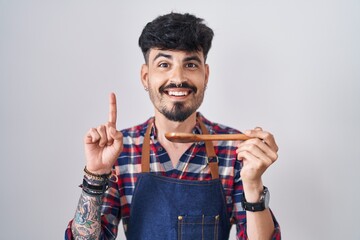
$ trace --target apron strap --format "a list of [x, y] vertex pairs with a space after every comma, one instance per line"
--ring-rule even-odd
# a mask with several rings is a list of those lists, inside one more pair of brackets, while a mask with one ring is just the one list
[[142, 172], [149, 172], [150, 170], [150, 134], [152, 126], [152, 122], [154, 121], [150, 121], [147, 128], [146, 132], [144, 136], [143, 144], [142, 149], [141, 164], [141, 168]]
[[[142, 148], [141, 167], [141, 171], [144, 172], [149, 172], [150, 170], [150, 134], [152, 126], [153, 121], [150, 121], [147, 128], [146, 132], [144, 136], [143, 144]], [[217, 179], [219, 178], [218, 167], [218, 159], [216, 154], [215, 153], [214, 147], [211, 141], [205, 141], [206, 152], [207, 156], [207, 161], [209, 165], [212, 178], [213, 179]], [[208, 131], [203, 123], [203, 122], [198, 119], [199, 124], [203, 134], [208, 134]]]
[[[207, 159], [210, 169], [212, 177], [212, 179], [217, 179], [219, 178], [218, 161], [217, 155], [216, 155], [212, 141], [204, 141], [205, 143], [207, 158]], [[209, 133], [206, 127], [203, 122], [198, 119], [199, 124], [203, 134], [209, 134]]]

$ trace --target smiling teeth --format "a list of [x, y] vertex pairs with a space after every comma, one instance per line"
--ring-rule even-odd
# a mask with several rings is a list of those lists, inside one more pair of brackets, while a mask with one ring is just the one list
[[186, 92], [179, 92], [169, 91], [169, 95], [176, 96], [185, 96], [189, 94]]

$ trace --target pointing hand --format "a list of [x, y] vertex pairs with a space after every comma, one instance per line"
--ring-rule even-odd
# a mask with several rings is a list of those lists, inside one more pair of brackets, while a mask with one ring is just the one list
[[117, 158], [121, 152], [123, 148], [123, 136], [121, 132], [116, 130], [117, 109], [116, 98], [115, 94], [111, 92], [109, 99], [109, 120], [106, 124], [98, 126], [97, 128], [91, 128], [87, 133], [84, 139], [85, 149], [85, 153], [87, 169], [91, 172], [97, 174], [105, 174], [109, 173]]

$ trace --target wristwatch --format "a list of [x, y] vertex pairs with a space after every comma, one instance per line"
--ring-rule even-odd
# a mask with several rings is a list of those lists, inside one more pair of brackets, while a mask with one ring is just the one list
[[254, 203], [250, 203], [246, 201], [245, 195], [244, 195], [242, 203], [242, 207], [247, 211], [255, 212], [260, 211], [262, 211], [268, 208], [269, 208], [270, 192], [269, 194], [268, 188], [264, 186], [263, 190], [261, 194], [259, 202]]

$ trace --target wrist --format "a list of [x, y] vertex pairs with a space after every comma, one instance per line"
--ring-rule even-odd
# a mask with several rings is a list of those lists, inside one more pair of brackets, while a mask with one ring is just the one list
[[101, 186], [107, 183], [108, 182], [108, 178], [94, 178], [90, 176], [85, 173], [83, 179], [87, 181], [89, 184], [97, 186]]
[[109, 171], [105, 171], [105, 173], [102, 173], [94, 172], [90, 170], [89, 171], [86, 165], [84, 168], [84, 172], [85, 176], [86, 176], [91, 179], [102, 180], [109, 179], [112, 173], [111, 168]]
[[269, 193], [268, 189], [264, 186], [262, 191], [261, 192], [259, 200], [258, 200], [255, 202], [252, 201], [247, 199], [246, 195], [243, 196], [242, 202], [242, 206], [244, 210], [254, 212], [262, 211], [268, 208], [269, 208], [270, 193]]
[[103, 175], [93, 173], [88, 170], [86, 166], [85, 165], [84, 171], [84, 175], [83, 182], [80, 186], [83, 190], [83, 191], [89, 195], [94, 196], [99, 196], [103, 194], [108, 188], [109, 177], [111, 176], [112, 172], [111, 172], [107, 174], [101, 174]]
[[249, 202], [258, 202], [260, 198], [264, 187], [261, 180], [260, 182], [244, 183], [243, 182], [244, 195], [246, 196], [246, 200]]
[[80, 185], [84, 192], [91, 196], [101, 196], [108, 188], [108, 181], [107, 181], [100, 183], [95, 183], [88, 180], [84, 177], [82, 185]]
[[85, 165], [84, 171], [86, 172], [87, 171], [94, 175], [98, 175], [99, 176], [111, 174], [112, 168], [106, 169], [108, 168], [104, 169], [94, 169], [90, 166], [87, 165], [89, 164]]

